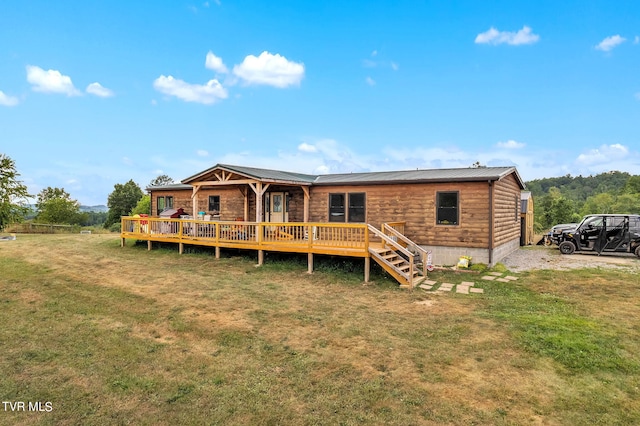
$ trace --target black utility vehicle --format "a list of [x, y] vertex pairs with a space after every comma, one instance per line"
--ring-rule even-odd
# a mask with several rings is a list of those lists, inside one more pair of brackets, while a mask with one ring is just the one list
[[640, 215], [634, 214], [601, 214], [585, 216], [577, 227], [563, 231], [558, 241], [560, 252], [564, 254], [571, 254], [577, 251], [604, 253], [634, 253], [640, 258]]

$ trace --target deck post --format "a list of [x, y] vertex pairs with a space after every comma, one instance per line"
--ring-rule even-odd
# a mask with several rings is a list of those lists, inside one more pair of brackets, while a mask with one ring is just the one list
[[257, 266], [262, 266], [264, 258], [264, 251], [262, 250], [258, 250], [258, 262]]
[[309, 221], [309, 199], [310, 201], [309, 188], [307, 187], [303, 186], [301, 187], [304, 193], [303, 210], [303, 222], [306, 222], [305, 223]]
[[183, 254], [184, 245], [181, 241], [179, 244], [179, 254], [183, 255], [181, 254]]
[[152, 241], [150, 240], [148, 240], [148, 249], [149, 251], [152, 250]]
[[216, 259], [220, 259], [220, 253], [221, 251], [219, 246], [216, 246], [215, 249], [215, 257]]
[[311, 274], [313, 273], [314, 265], [313, 253], [308, 253], [308, 273]]
[[370, 260], [371, 260], [369, 256], [368, 256], [364, 258], [364, 282], [368, 283], [370, 279]]
[[263, 199], [262, 201], [263, 191], [263, 187], [262, 182], [258, 181], [256, 184], [256, 190], [255, 188], [256, 196], [256, 222], [260, 222], [262, 221]]
[[125, 247], [126, 243], [126, 239], [125, 238], [121, 238], [121, 247]]

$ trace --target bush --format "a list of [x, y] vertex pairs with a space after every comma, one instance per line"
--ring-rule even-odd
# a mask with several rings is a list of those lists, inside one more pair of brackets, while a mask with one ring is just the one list
[[115, 232], [120, 233], [121, 231], [121, 223], [118, 222], [113, 224], [108, 228], [110, 232]]
[[488, 270], [488, 266], [486, 264], [480, 263], [473, 263], [469, 268], [469, 270], [478, 272], [482, 273], [487, 271]]

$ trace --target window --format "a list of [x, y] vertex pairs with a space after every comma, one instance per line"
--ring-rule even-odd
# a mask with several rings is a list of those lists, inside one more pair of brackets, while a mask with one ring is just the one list
[[458, 212], [459, 208], [458, 204], [459, 194], [458, 192], [437, 192], [436, 196], [437, 200], [437, 206], [436, 223], [442, 225], [458, 225]]
[[220, 196], [216, 195], [212, 196], [209, 196], [208, 203], [208, 211], [212, 213], [219, 214], [220, 212]]
[[365, 222], [365, 211], [366, 213], [365, 204], [365, 193], [348, 193], [348, 222]]
[[345, 222], [345, 194], [329, 194], [329, 222]]
[[337, 194], [329, 194], [329, 222], [365, 222], [366, 216], [366, 200], [365, 193], [359, 193]]
[[161, 215], [159, 214], [166, 209], [170, 209], [173, 208], [173, 196], [159, 196], [161, 197], [157, 197], [157, 215]]

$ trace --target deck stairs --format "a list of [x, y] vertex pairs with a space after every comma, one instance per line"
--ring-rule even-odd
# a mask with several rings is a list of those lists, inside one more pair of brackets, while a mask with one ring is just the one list
[[382, 241], [378, 244], [370, 244], [369, 252], [374, 260], [387, 272], [399, 282], [401, 288], [414, 288], [427, 278], [427, 260], [428, 252], [399, 232], [385, 223], [380, 230], [371, 225], [368, 226], [369, 232]]

